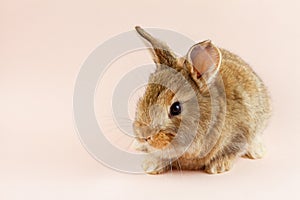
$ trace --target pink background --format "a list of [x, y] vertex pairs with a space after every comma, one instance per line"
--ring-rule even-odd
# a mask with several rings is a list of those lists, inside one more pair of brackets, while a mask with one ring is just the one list
[[[300, 71], [298, 62], [300, 41], [299, 15], [300, 5], [299, 1], [260, 0], [242, 1], [235, 0], [219, 1], [214, 0], [192, 1], [161, 1], [155, 0], [142, 2], [129, 0], [121, 2], [112, 0], [108, 1], [31, 1], [0, 0], [0, 184], [0, 199], [152, 199], [156, 198], [189, 199], [299, 199], [300, 160], [299, 155], [300, 145], [299, 124], [300, 110], [299, 79]], [[135, 175], [120, 173], [104, 167], [90, 156], [83, 147], [77, 137], [73, 121], [72, 98], [75, 80], [81, 65], [93, 49], [112, 36], [132, 29], [135, 25], [171, 29], [198, 41], [210, 38], [216, 45], [232, 50], [249, 62], [269, 87], [273, 99], [274, 113], [270, 124], [265, 133], [265, 140], [269, 151], [264, 159], [255, 161], [240, 159], [229, 173], [213, 176], [198, 172], [174, 172], [159, 176]]]

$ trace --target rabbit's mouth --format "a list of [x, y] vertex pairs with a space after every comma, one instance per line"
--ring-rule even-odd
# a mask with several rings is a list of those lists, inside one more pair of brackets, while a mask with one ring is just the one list
[[154, 135], [150, 136], [145, 139], [151, 146], [158, 149], [162, 149], [169, 145], [175, 136], [175, 134], [173, 133], [160, 131], [160, 132]]

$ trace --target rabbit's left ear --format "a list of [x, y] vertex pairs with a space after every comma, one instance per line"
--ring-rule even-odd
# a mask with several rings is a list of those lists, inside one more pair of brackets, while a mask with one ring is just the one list
[[153, 55], [153, 59], [157, 66], [162, 65], [166, 65], [170, 67], [174, 67], [175, 66], [177, 62], [177, 58], [176, 56], [168, 46], [163, 42], [155, 38], [145, 31], [145, 30], [138, 26], [136, 26], [136, 31], [145, 39], [151, 44], [153, 49], [151, 49], [151, 51]]
[[210, 40], [206, 40], [206, 41], [201, 42], [192, 46], [188, 52], [187, 56], [186, 57], [186, 66], [190, 72], [193, 78], [197, 80], [198, 79], [202, 77], [204, 77], [208, 83], [218, 71], [220, 67], [222, 58], [222, 55], [220, 51], [216, 46], [212, 44]]

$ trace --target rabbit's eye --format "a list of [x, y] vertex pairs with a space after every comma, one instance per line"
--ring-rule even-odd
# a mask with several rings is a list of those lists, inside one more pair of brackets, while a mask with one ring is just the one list
[[170, 115], [173, 116], [179, 115], [181, 112], [181, 106], [179, 102], [176, 102], [172, 104], [170, 108]]

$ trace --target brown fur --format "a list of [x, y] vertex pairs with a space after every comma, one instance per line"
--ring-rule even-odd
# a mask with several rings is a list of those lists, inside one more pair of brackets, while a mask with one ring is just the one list
[[[167, 46], [154, 38], [138, 26], [137, 31], [153, 45], [154, 59], [157, 65], [157, 71], [149, 77], [149, 84], [144, 95], [138, 102], [134, 127], [135, 133], [144, 151], [151, 152], [160, 150], [159, 157], [152, 155], [146, 159], [143, 166], [146, 172], [156, 174], [166, 171], [171, 167], [190, 170], [198, 170], [202, 169], [211, 174], [220, 173], [230, 169], [235, 159], [239, 156], [255, 159], [263, 157], [264, 147], [261, 141], [261, 133], [265, 127], [271, 112], [269, 97], [266, 87], [249, 65], [236, 55], [224, 49], [215, 47], [211, 42], [207, 41], [194, 45], [185, 57], [177, 58]], [[188, 140], [192, 131], [190, 127], [195, 120], [199, 122], [196, 134], [188, 148], [183, 153], [177, 153], [187, 142], [181, 140]], [[183, 102], [183, 111], [181, 115], [170, 117], [169, 108], [175, 101]], [[194, 116], [198, 116], [191, 100], [194, 95], [197, 100], [200, 112], [198, 119], [194, 119]], [[150, 82], [164, 81], [174, 89], [171, 90], [164, 86]], [[176, 72], [186, 79], [180, 82], [176, 77]], [[216, 117], [212, 112], [213, 107], [218, 111]], [[214, 124], [209, 135], [204, 134]], [[221, 76], [221, 84], [214, 80]], [[183, 129], [183, 133], [178, 134], [179, 126]], [[163, 71], [167, 68], [172, 68], [173, 71]], [[195, 58], [194, 49], [199, 56]], [[192, 89], [188, 90], [187, 85]], [[190, 56], [192, 51], [194, 56]], [[226, 100], [221, 96], [226, 96]]]

